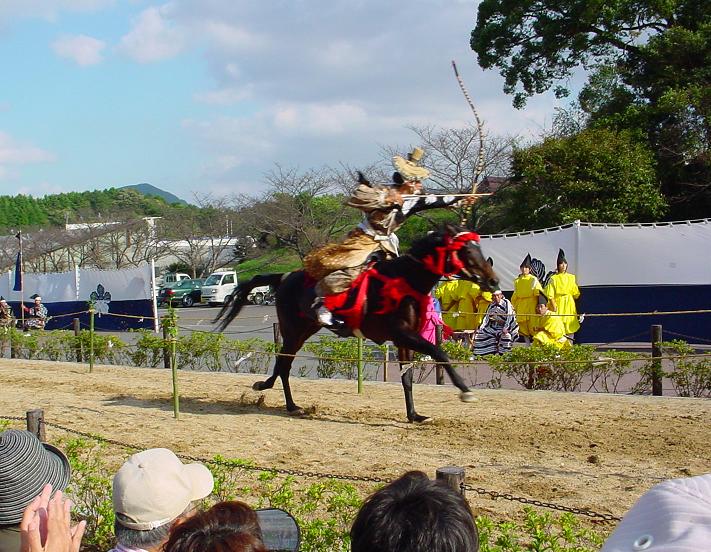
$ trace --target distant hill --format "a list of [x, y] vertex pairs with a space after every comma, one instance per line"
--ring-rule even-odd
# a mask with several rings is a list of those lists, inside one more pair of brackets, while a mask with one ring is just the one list
[[174, 204], [176, 203], [184, 205], [189, 205], [186, 201], [169, 192], [163, 190], [147, 183], [140, 183], [140, 184], [124, 186], [118, 189], [132, 189], [146, 196], [153, 196], [162, 198], [169, 204]]

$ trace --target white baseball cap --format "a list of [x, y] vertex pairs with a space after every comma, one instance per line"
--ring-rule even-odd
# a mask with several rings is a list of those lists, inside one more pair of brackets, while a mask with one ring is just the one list
[[122, 515], [116, 518], [120, 524], [130, 529], [139, 530], [151, 530], [171, 522], [184, 512], [192, 501], [204, 498], [212, 492], [214, 483], [212, 473], [202, 464], [183, 464], [172, 451], [162, 448], [154, 448], [135, 454], [124, 463], [113, 479], [113, 505], [115, 513]]
[[711, 473], [701, 476], [667, 480], [655, 486], [642, 496], [628, 512], [604, 545], [600, 552], [696, 552], [709, 549], [711, 545]]

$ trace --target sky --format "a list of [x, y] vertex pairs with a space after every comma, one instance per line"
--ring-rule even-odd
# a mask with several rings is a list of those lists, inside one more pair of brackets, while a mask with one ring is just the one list
[[476, 0], [178, 0], [158, 2], [146, 0], [0, 0], [0, 195], [30, 194], [36, 196], [61, 192], [93, 190], [147, 182], [190, 201], [199, 193], [220, 197], [235, 193], [258, 194], [265, 189], [264, 175], [277, 165], [302, 171], [344, 163], [349, 166], [368, 165], [381, 158], [384, 146], [405, 151], [418, 143], [411, 126], [455, 128], [470, 124], [473, 118], [454, 77], [450, 60], [455, 60], [489, 134], [534, 137], [549, 127], [556, 101], [550, 94], [532, 99], [524, 110], [513, 109], [497, 72], [480, 70], [468, 41], [476, 20]]

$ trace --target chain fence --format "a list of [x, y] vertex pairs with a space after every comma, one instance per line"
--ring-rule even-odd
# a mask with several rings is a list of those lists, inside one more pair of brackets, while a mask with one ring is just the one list
[[[250, 464], [240, 464], [238, 469], [232, 462], [215, 458], [206, 458], [175, 452], [176, 456], [186, 461], [257, 472], [264, 472], [310, 479], [334, 480], [380, 484], [388, 484], [392, 478], [373, 476], [368, 476], [283, 468]], [[602, 513], [583, 508], [571, 507], [530, 498], [517, 496], [512, 494], [473, 486], [462, 483], [460, 487], [461, 493], [472, 492], [495, 501], [501, 499], [527, 505], [580, 515], [606, 522], [615, 522], [620, 521], [621, 517], [606, 513]], [[138, 446], [96, 434], [78, 430], [42, 419], [41, 423], [49, 427], [105, 444], [116, 446], [129, 451], [139, 451], [144, 449]], [[0, 420], [17, 421], [27, 421], [24, 417], [0, 415]]]

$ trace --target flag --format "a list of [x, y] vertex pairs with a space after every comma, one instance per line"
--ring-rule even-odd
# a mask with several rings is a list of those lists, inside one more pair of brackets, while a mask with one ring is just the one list
[[23, 287], [22, 261], [22, 253], [18, 252], [17, 256], [15, 272], [15, 283], [13, 289], [15, 291], [22, 291]]

